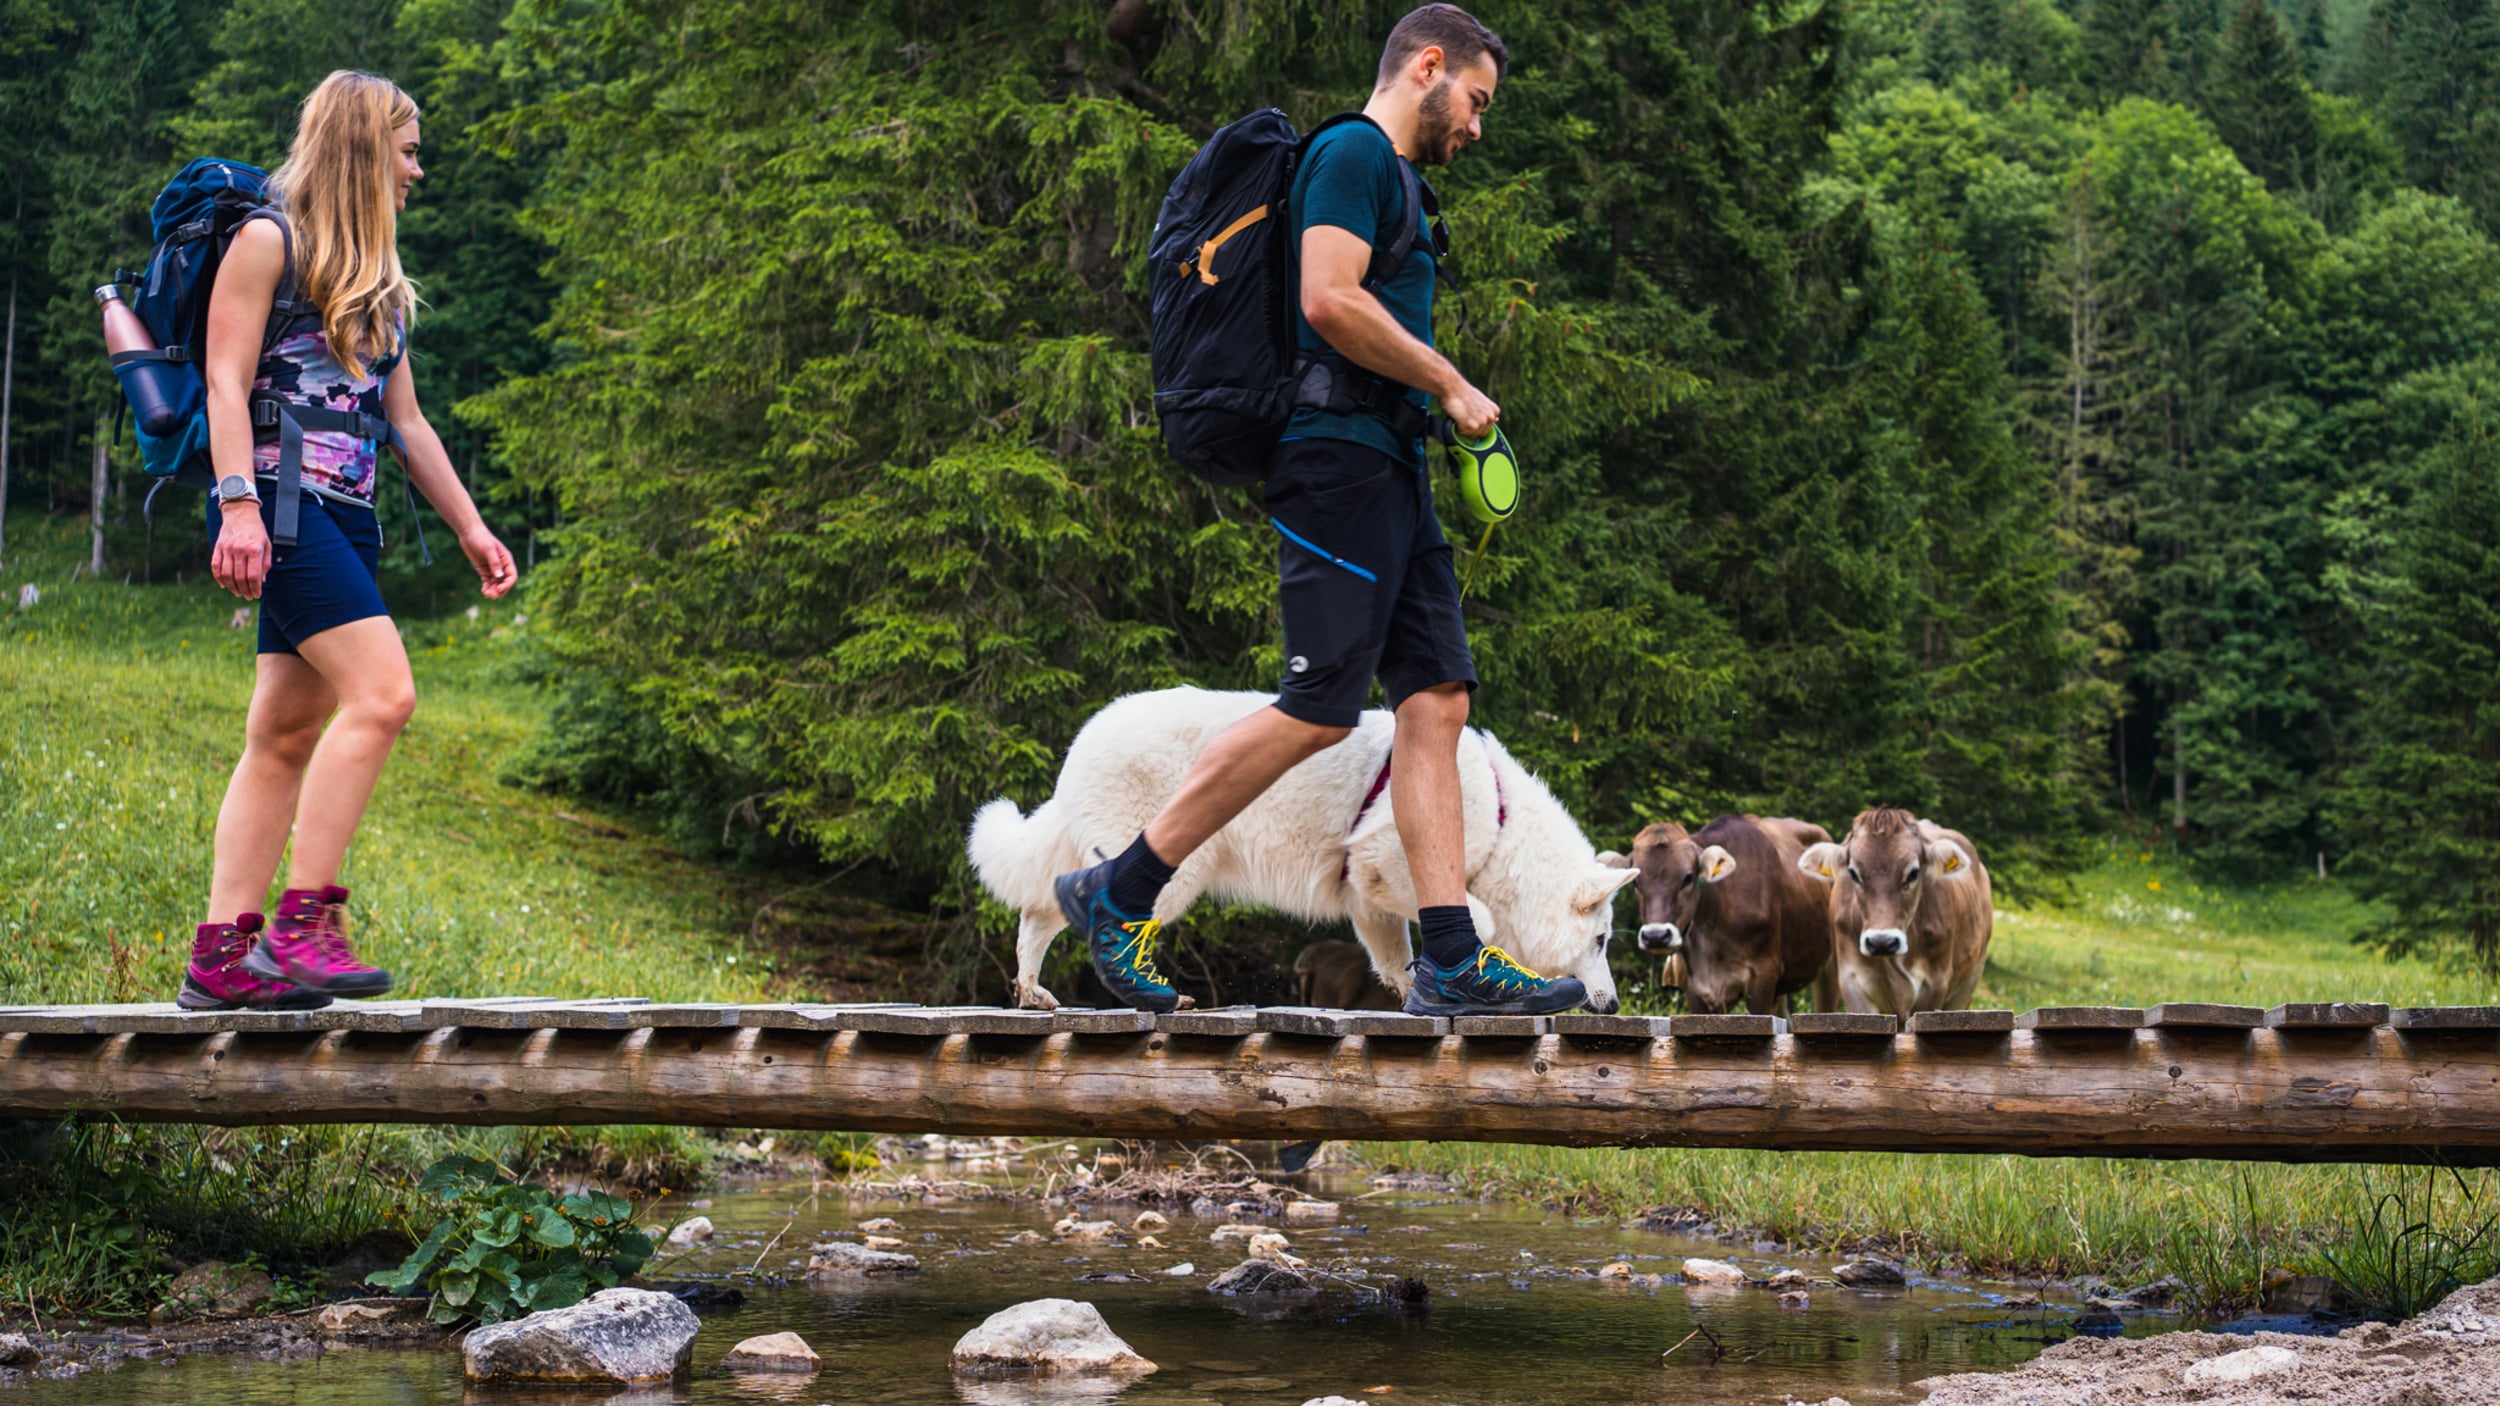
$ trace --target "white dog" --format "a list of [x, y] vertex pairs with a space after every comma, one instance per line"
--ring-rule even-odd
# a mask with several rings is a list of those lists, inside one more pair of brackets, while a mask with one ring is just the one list
[[[1412, 985], [1406, 924], [1419, 909], [1384, 778], [1395, 723], [1391, 712], [1369, 709], [1348, 738], [1295, 767], [1181, 865], [1156, 902], [1154, 917], [1173, 923], [1203, 894], [1252, 903], [1310, 920], [1349, 919], [1381, 979], [1402, 996]], [[1123, 696], [1099, 712], [1074, 738], [1053, 795], [1028, 817], [1003, 797], [982, 807], [970, 827], [969, 857], [988, 892], [1021, 915], [1015, 995], [1021, 1007], [1048, 1009], [1059, 1003], [1037, 980], [1047, 945], [1066, 924], [1053, 895], [1052, 878], [1122, 851], [1178, 789], [1198, 752], [1226, 727], [1273, 701], [1272, 694], [1181, 688]], [[1468, 901], [1479, 934], [1543, 976], [1580, 978], [1593, 1012], [1612, 1013], [1619, 1001], [1607, 963], [1612, 897], [1637, 871], [1602, 865], [1590, 843], [1545, 785], [1514, 761], [1489, 734], [1469, 729], [1458, 744]]]

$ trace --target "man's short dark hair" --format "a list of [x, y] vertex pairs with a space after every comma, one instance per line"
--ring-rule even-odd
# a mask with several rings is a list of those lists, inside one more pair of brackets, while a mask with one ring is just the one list
[[1500, 37], [1455, 4], [1437, 3], [1422, 5], [1405, 16], [1390, 30], [1375, 83], [1386, 84], [1425, 47], [1440, 46], [1450, 70], [1468, 67], [1490, 54], [1498, 81], [1507, 74], [1507, 49]]

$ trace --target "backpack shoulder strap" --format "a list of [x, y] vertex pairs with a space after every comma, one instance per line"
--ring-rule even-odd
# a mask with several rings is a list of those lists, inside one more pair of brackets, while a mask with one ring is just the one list
[[261, 206], [248, 213], [237, 229], [254, 220], [266, 220], [273, 224], [281, 235], [284, 252], [281, 278], [273, 296], [271, 310], [262, 341], [262, 354], [265, 358], [292, 324], [307, 317], [318, 318], [318, 310], [302, 298], [297, 268], [293, 255], [291, 227], [283, 211], [273, 206]]
[[1304, 140], [1304, 151], [1324, 132], [1341, 125], [1358, 124], [1370, 128], [1391, 146], [1392, 159], [1399, 176], [1402, 190], [1402, 214], [1397, 233], [1387, 246], [1376, 246], [1364, 281], [1366, 285], [1378, 284], [1393, 277], [1415, 245], [1422, 199], [1420, 181], [1410, 163], [1396, 156], [1394, 142], [1375, 120], [1358, 110], [1334, 114], [1314, 127]]

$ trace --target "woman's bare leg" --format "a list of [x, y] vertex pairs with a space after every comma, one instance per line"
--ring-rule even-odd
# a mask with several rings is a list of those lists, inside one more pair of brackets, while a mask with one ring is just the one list
[[410, 666], [394, 622], [388, 616], [373, 616], [328, 629], [299, 643], [299, 652], [337, 696], [337, 711], [311, 755], [295, 811], [295, 841], [288, 869], [287, 888], [306, 889], [337, 883], [344, 856], [394, 742], [414, 711], [415, 695]]
[[257, 656], [256, 681], [247, 716], [245, 745], [222, 802], [217, 825], [207, 923], [231, 923], [241, 912], [262, 910], [294, 820], [305, 771], [321, 738], [323, 724], [337, 705], [337, 694], [315, 668], [294, 654], [266, 653]]

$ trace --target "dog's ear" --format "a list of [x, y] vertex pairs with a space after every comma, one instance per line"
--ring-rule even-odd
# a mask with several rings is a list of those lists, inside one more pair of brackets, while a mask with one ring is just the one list
[[1627, 868], [1599, 867], [1582, 884], [1574, 900], [1577, 911], [1583, 914], [1593, 913], [1609, 902], [1620, 889], [1633, 881], [1637, 876], [1637, 871]]

